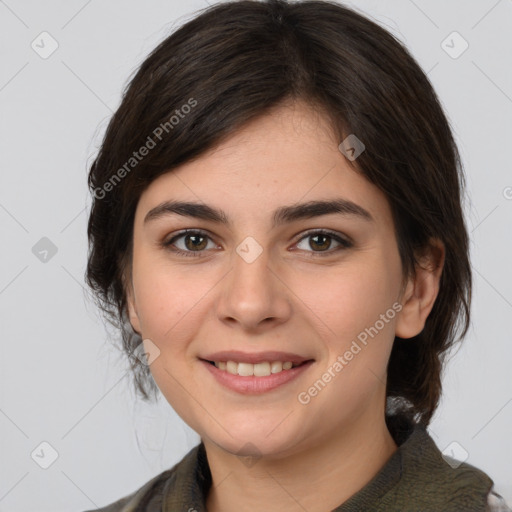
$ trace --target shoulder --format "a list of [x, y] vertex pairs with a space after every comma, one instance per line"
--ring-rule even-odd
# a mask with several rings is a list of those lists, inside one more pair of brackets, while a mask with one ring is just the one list
[[[400, 447], [402, 467], [402, 475], [401, 484], [408, 494], [413, 494], [418, 504], [427, 505], [435, 505], [437, 510], [486, 510], [489, 495], [493, 486], [493, 481], [484, 471], [466, 462], [459, 461], [441, 452], [434, 441], [430, 436], [424, 426], [415, 425], [412, 432]], [[487, 512], [494, 512], [492, 508]]]
[[162, 501], [164, 485], [172, 474], [174, 467], [159, 474], [147, 482], [138, 489], [127, 495], [103, 507], [92, 510], [88, 510], [83, 512], [130, 512], [134, 511], [141, 500], [150, 498], [152, 502]]
[[104, 507], [94, 510], [88, 510], [83, 512], [118, 512], [122, 511], [125, 506], [133, 497], [135, 492], [122, 498]]
[[487, 499], [487, 508], [485, 512], [512, 512], [512, 510], [507, 504], [501, 495], [496, 492], [495, 493], [494, 486], [489, 493]]
[[135, 510], [154, 511], [160, 511], [167, 492], [171, 488], [176, 487], [176, 480], [181, 481], [177, 484], [178, 488], [182, 484], [184, 479], [189, 480], [194, 477], [194, 471], [202, 443], [192, 449], [177, 463], [171, 468], [164, 471], [152, 478], [139, 488], [131, 493], [103, 507], [85, 511], [83, 512], [135, 512]]

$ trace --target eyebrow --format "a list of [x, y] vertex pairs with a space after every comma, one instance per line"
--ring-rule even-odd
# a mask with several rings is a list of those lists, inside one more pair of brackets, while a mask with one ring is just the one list
[[[351, 201], [340, 198], [329, 200], [318, 200], [281, 207], [275, 210], [272, 217], [273, 228], [283, 224], [303, 219], [309, 219], [330, 214], [339, 214], [355, 216], [367, 221], [374, 221], [373, 217], [366, 209]], [[228, 216], [224, 211], [202, 203], [169, 200], [159, 204], [148, 212], [144, 219], [144, 224], [168, 215], [174, 214], [209, 221], [231, 227], [231, 222]]]

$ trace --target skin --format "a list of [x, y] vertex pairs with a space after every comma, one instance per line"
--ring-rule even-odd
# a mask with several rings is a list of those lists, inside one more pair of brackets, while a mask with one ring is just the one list
[[[404, 279], [389, 203], [382, 192], [354, 170], [338, 148], [339, 143], [325, 117], [302, 102], [288, 102], [244, 126], [212, 150], [153, 181], [139, 199], [134, 222], [134, 251], [127, 293], [130, 321], [135, 331], [156, 345], [161, 352], [150, 366], [153, 377], [169, 403], [204, 442], [214, 482], [206, 500], [208, 511], [282, 510], [324, 512], [338, 506], [367, 484], [398, 449], [384, 423], [386, 368], [395, 335], [406, 338], [420, 333], [437, 295], [444, 248], [437, 242], [414, 277]], [[293, 381], [262, 395], [245, 396], [221, 386], [197, 358], [218, 349], [251, 352], [274, 350], [292, 352], [315, 359], [314, 364]], [[339, 198], [350, 200], [368, 211], [374, 220], [339, 213], [299, 220], [271, 228], [273, 209], [301, 202]], [[403, 307], [306, 406], [298, 401], [299, 392], [307, 391], [350, 346], [357, 335], [374, 324], [395, 303]], [[174, 214], [143, 223], [149, 210], [169, 199], [205, 203], [225, 211], [233, 224], [227, 226]], [[197, 258], [180, 255], [161, 245], [184, 228], [208, 231]], [[248, 236], [254, 238], [264, 251], [251, 264], [238, 255], [236, 248]], [[332, 238], [318, 239], [304, 231], [322, 228], [350, 238], [354, 246], [345, 248]], [[174, 241], [174, 247], [193, 253], [195, 245], [183, 237]], [[254, 464], [244, 464], [238, 455], [258, 455]]]

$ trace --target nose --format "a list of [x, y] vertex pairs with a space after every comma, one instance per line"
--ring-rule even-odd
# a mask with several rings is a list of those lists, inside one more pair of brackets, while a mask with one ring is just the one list
[[221, 321], [228, 324], [232, 327], [238, 326], [246, 331], [261, 332], [272, 329], [290, 319], [292, 308], [290, 299], [291, 291], [270, 263], [268, 251], [264, 249], [255, 259], [245, 257], [243, 252], [234, 252], [233, 265], [223, 281], [221, 296], [217, 305], [217, 315]]

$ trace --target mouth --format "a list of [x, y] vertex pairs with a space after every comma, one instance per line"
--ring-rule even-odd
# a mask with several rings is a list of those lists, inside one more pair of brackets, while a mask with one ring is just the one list
[[315, 359], [302, 357], [295, 354], [279, 352], [246, 353], [234, 351], [213, 353], [198, 359], [202, 364], [219, 384], [235, 392], [245, 394], [261, 394], [276, 389], [297, 378], [315, 363]]
[[236, 375], [244, 377], [249, 377], [253, 376], [258, 377], [264, 377], [290, 370], [298, 367], [312, 360], [308, 360], [298, 363], [294, 363], [291, 361], [265, 361], [254, 364], [247, 362], [238, 362], [230, 360], [226, 361], [219, 361], [203, 360], [213, 366], [214, 366], [220, 370], [232, 375]]

